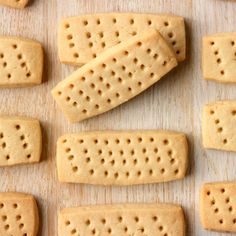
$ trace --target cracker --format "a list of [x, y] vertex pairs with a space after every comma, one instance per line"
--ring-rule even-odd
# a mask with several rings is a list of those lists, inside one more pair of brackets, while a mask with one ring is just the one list
[[79, 236], [94, 235], [104, 236], [111, 235], [117, 235], [154, 236], [158, 235], [185, 236], [185, 221], [183, 211], [181, 207], [177, 205], [167, 204], [127, 204], [119, 205], [108, 205], [92, 206], [72, 208], [63, 209], [59, 214], [58, 231], [60, 236], [81, 235]]
[[42, 138], [40, 125], [38, 120], [29, 118], [21, 117], [0, 117], [0, 166], [9, 166], [18, 164], [39, 162], [41, 153], [42, 145]]
[[52, 93], [55, 99], [67, 117], [72, 122], [77, 122], [105, 112], [127, 101], [140, 93], [156, 82], [173, 68], [178, 65], [174, 54], [160, 34], [155, 30], [152, 29], [134, 37], [107, 50], [81, 68], [76, 71], [70, 76], [60, 83], [53, 89]]
[[175, 52], [178, 61], [183, 61], [186, 56], [186, 45], [184, 21], [183, 17], [171, 15], [144, 14], [128, 13], [106, 13], [104, 14], [96, 14], [65, 18], [61, 20], [59, 30], [59, 40], [58, 44], [59, 48], [59, 56], [61, 61], [65, 63], [78, 64], [85, 64], [105, 50], [119, 43], [124, 41], [137, 34], [141, 34], [148, 29], [153, 28], [159, 31]]
[[219, 81], [217, 82], [236, 83], [236, 33], [220, 33], [222, 34], [217, 34], [209, 36], [203, 37], [203, 57], [202, 59], [203, 75], [205, 79]]
[[15, 37], [1, 36], [0, 39], [0, 87], [19, 87], [36, 85], [42, 83], [43, 63], [43, 50], [41, 44], [37, 42], [32, 40]]
[[236, 182], [222, 182], [220, 183], [212, 183], [204, 184], [201, 190], [200, 203], [200, 212], [202, 224], [205, 229], [217, 231], [236, 232], [236, 197], [235, 199], [236, 193]]
[[182, 178], [185, 176], [188, 162], [188, 148], [186, 136], [182, 133], [163, 131], [97, 131], [93, 132], [87, 132], [76, 134], [68, 134], [60, 137], [57, 143], [57, 159], [58, 177], [61, 182], [68, 182], [107, 185], [126, 185], [165, 182]]
[[29, 0], [0, 0], [0, 5], [3, 5], [15, 8], [23, 8], [28, 4]]
[[0, 236], [36, 236], [38, 231], [39, 223], [39, 219], [37, 205], [35, 200], [33, 196], [28, 194], [19, 193], [12, 192], [0, 193]]
[[219, 102], [210, 103], [204, 107], [202, 125], [203, 145], [205, 148], [209, 148], [230, 151], [236, 151], [236, 101], [217, 101]]

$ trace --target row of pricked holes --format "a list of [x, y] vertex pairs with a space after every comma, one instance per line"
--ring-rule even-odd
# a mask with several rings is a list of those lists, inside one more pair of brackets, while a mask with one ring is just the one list
[[[107, 139], [100, 140], [98, 139], [93, 139], [94, 144], [99, 144], [100, 142], [104, 142], [104, 144], [108, 145], [110, 141]], [[129, 138], [128, 138], [124, 141], [128, 144], [132, 144], [133, 141], [135, 142], [137, 142], [133, 140]], [[137, 137], [137, 139], [138, 143], [140, 143], [144, 141], [142, 140], [146, 140], [147, 138]], [[171, 142], [167, 139], [165, 139], [161, 142], [165, 145], [167, 145]], [[121, 144], [119, 143], [121, 142], [119, 138], [117, 138], [113, 141], [117, 144]], [[149, 138], [148, 138], [151, 143], [152, 142], [156, 142], [155, 139], [156, 138], [151, 137]], [[81, 144], [85, 143], [84, 139], [78, 139], [78, 142]], [[63, 143], [67, 143], [67, 139], [63, 139], [62, 142]], [[160, 138], [156, 139], [159, 140], [159, 139]], [[90, 143], [90, 140], [89, 141]]]
[[[17, 203], [14, 203], [13, 205], [12, 203], [12, 207], [13, 209], [17, 209], [18, 208], [18, 204]], [[0, 203], [0, 209], [3, 209], [5, 207], [4, 203]]]
[[[102, 217], [101, 222], [104, 226], [105, 225], [107, 221], [104, 217], [103, 219]], [[86, 225], [89, 226], [91, 225], [91, 222], [88, 218], [85, 222]], [[140, 220], [138, 216], [137, 215], [135, 218], [134, 216], [134, 220], [137, 224]], [[157, 216], [153, 216], [152, 219], [155, 223], [156, 222], [158, 221], [158, 217]], [[164, 228], [161, 224], [159, 227], [158, 225], [158, 230], [162, 232], [164, 229]], [[71, 224], [72, 223], [68, 220], [66, 220], [65, 223], [66, 226], [70, 226]], [[123, 217], [121, 216], [118, 217], [118, 222], [121, 223], [122, 223], [123, 219]], [[72, 229], [71, 232], [71, 234], [75, 234], [77, 232], [76, 229]], [[141, 227], [139, 230], [140, 230], [143, 234], [145, 230], [144, 227]], [[110, 228], [109, 227], [107, 232], [110, 234], [112, 233], [112, 229]], [[124, 228], [125, 233], [126, 232], [128, 232], [128, 228], [126, 225]], [[96, 234], [96, 229], [93, 229], [92, 232], [92, 234]], [[166, 232], [164, 235], [164, 236], [168, 236]]]
[[[69, 159], [70, 161], [74, 159], [74, 157], [75, 156], [71, 155], [68, 157], [68, 161]], [[115, 165], [115, 160], [111, 160], [111, 161], [108, 162], [113, 166]], [[90, 163], [91, 159], [92, 158], [88, 157], [86, 159], [86, 163]], [[175, 159], [173, 158], [171, 158], [170, 161], [171, 164], [174, 164], [175, 163]], [[123, 159], [122, 162], [123, 165], [126, 165], [127, 164], [127, 160], [125, 159]], [[101, 164], [105, 164], [105, 159], [103, 158], [100, 160]], [[133, 162], [134, 165], [137, 165], [138, 161], [137, 159], [134, 159]], [[161, 162], [161, 157], [157, 157], [156, 159], [158, 163]], [[146, 157], [145, 159], [145, 163], [148, 163], [149, 161], [149, 157]]]
[[[135, 22], [133, 18], [132, 17], [129, 21], [130, 25], [133, 25]], [[70, 24], [69, 23], [65, 23], [64, 27], [67, 29], [71, 28], [70, 27]], [[86, 26], [89, 24], [88, 20], [83, 20], [83, 25]], [[169, 26], [169, 22], [168, 21], [164, 21], [163, 24], [163, 25], [167, 27]], [[101, 23], [101, 19], [97, 19], [96, 22], [97, 25], [100, 25]], [[148, 25], [152, 25], [152, 20], [148, 19], [147, 22]], [[117, 19], [115, 18], [113, 18], [112, 21], [115, 25], [117, 23]]]
[[[7, 223], [4, 227], [5, 231], [9, 230], [10, 229], [10, 225], [8, 224]], [[19, 224], [19, 228], [21, 231], [24, 227], [24, 224], [22, 223]], [[24, 233], [23, 236], [27, 236], [27, 233]], [[14, 225], [14, 227], [15, 227], [15, 226]]]
[[[233, 47], [234, 46], [236, 45], [235, 41], [231, 40], [233, 41], [230, 41], [230, 43]], [[212, 45], [215, 45], [215, 43], [216, 42], [212, 41], [211, 40], [210, 45], [214, 46]]]
[[[236, 110], [232, 110], [231, 113], [233, 116], [236, 116]], [[213, 115], [215, 114], [215, 111], [214, 110], [210, 110], [210, 114]]]
[[[7, 215], [2, 215], [1, 218], [3, 222], [7, 221], [8, 218]], [[20, 221], [22, 217], [21, 215], [16, 215], [15, 219], [16, 217], [16, 221]]]
[[[146, 149], [148, 148], [143, 148], [142, 151], [143, 155], [144, 154], [148, 152], [149, 152], [151, 151]], [[89, 152], [87, 148], [84, 148], [83, 151], [84, 154], [87, 154]], [[168, 154], [170, 157], [173, 153], [171, 149], [169, 149], [167, 153], [168, 153]], [[65, 152], [68, 153], [71, 151], [71, 147], [70, 149], [69, 147], [65, 149]], [[158, 153], [158, 149], [156, 146], [153, 150], [154, 153]], [[131, 156], [132, 155], [135, 155], [135, 151], [134, 149], [130, 151]], [[113, 154], [112, 150], [109, 150], [108, 153], [109, 156], [112, 156]], [[102, 149], [99, 149], [98, 151], [98, 155], [102, 155]], [[124, 151], [122, 150], [120, 150], [120, 155], [123, 155], [124, 153]]]
[[[91, 176], [95, 174], [95, 170], [93, 169], [91, 169], [88, 171]], [[72, 169], [73, 172], [77, 172], [78, 171], [78, 167], [77, 166], [73, 166]], [[141, 177], [142, 173], [143, 172], [139, 170], [139, 171], [136, 172], [136, 176]], [[159, 170], [162, 175], [166, 172], [165, 168], [163, 168]], [[148, 173], [151, 177], [154, 173], [152, 169], [151, 168], [148, 172]], [[113, 174], [114, 178], [119, 178], [119, 173], [117, 172]], [[125, 173], [124, 173], [127, 178], [130, 177], [130, 172], [128, 171]], [[179, 173], [179, 169], [175, 169], [173, 173], [177, 175]], [[105, 171], [104, 172], [104, 176], [107, 177], [108, 177], [109, 173], [107, 170]], [[146, 176], [145, 174], [144, 176]], [[122, 174], [123, 176], [123, 173]]]
[[[221, 58], [217, 58], [217, 61], [216, 61], [219, 65], [222, 61]], [[214, 46], [216, 44], [214, 43], [216, 42], [212, 41], [210, 42], [211, 46]], [[219, 51], [217, 50], [213, 53], [217, 56], [219, 53]], [[220, 71], [221, 75], [224, 75], [225, 74], [224, 70], [222, 70]]]

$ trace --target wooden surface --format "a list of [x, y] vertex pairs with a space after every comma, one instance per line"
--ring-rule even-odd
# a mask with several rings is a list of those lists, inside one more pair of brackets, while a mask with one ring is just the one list
[[[217, 151], [203, 150], [201, 143], [201, 116], [202, 106], [209, 101], [235, 98], [235, 85], [225, 85], [203, 81], [200, 66], [201, 39], [202, 35], [218, 32], [235, 30], [236, 22], [236, 2], [224, 0], [34, 0], [32, 4], [24, 10], [17, 10], [0, 7], [0, 35], [17, 35], [36, 39], [43, 43], [46, 54], [44, 82], [41, 86], [24, 89], [0, 89], [0, 113], [10, 115], [25, 115], [35, 117], [41, 120], [44, 130], [43, 161], [39, 164], [0, 169], [0, 191], [21, 191], [35, 194], [40, 207], [41, 221], [41, 231], [39, 236], [52, 236], [57, 235], [57, 211], [63, 207], [89, 204], [155, 202], [172, 202], [182, 204], [185, 210], [188, 223], [188, 235], [196, 236], [217, 235], [227, 235], [204, 231], [200, 224], [198, 208], [199, 204], [199, 188], [203, 182], [212, 181], [235, 180], [236, 154]], [[72, 72], [75, 68], [65, 65], [61, 65], [58, 59], [57, 48], [56, 32], [59, 19], [64, 16], [69, 16], [87, 13], [109, 11], [127, 11], [161, 13], [171, 13], [184, 16], [186, 20], [188, 37], [188, 59], [161, 81], [147, 91], [131, 101], [110, 112], [79, 124], [70, 125], [57, 107], [51, 96], [50, 91], [54, 85]], [[66, 184], [60, 184], [57, 180], [55, 157], [55, 144], [58, 137], [65, 132], [74, 132], [82, 130], [95, 130], [111, 129], [168, 129], [186, 132], [189, 138], [190, 148], [190, 168], [188, 176], [182, 181], [160, 184], [130, 187], [106, 187]]]

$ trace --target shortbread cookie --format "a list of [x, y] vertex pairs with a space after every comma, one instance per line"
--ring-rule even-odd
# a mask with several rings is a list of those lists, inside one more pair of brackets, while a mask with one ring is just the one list
[[141, 235], [150, 236], [165, 235], [174, 236], [185, 236], [185, 221], [183, 211], [181, 207], [177, 205], [165, 204], [125, 204], [123, 205], [108, 205], [92, 206], [72, 208], [63, 209], [59, 214], [58, 231], [60, 236], [81, 235], [79, 236], [96, 235], [102, 236], [115, 235], [120, 235], [118, 236], [128, 235], [143, 236]]
[[183, 178], [185, 176], [188, 162], [188, 146], [185, 134], [175, 132], [159, 131], [98, 131], [96, 132], [87, 132], [76, 134], [70, 134], [62, 136], [57, 143], [57, 162], [59, 181], [66, 182], [83, 183], [105, 185], [125, 185], [151, 183], [164, 182]]
[[41, 153], [42, 145], [41, 128], [38, 120], [29, 118], [21, 117], [0, 117], [0, 166], [9, 166], [17, 164], [30, 163], [39, 162]]
[[23, 8], [28, 4], [29, 0], [0, 0], [0, 5], [3, 5], [15, 8]]
[[204, 107], [203, 115], [202, 128], [203, 142], [203, 146], [206, 148], [219, 149], [229, 151], [236, 151], [236, 101], [220, 101], [213, 103], [209, 104]]
[[236, 182], [223, 182], [221, 183], [212, 183], [206, 184], [202, 187], [201, 194], [200, 211], [202, 224], [205, 229], [219, 231], [236, 232]]
[[107, 13], [105, 14], [100, 14], [84, 15], [76, 17], [71, 17], [63, 19], [60, 24], [59, 31], [59, 57], [62, 62], [74, 64], [83, 64], [98, 56], [103, 51], [119, 43], [124, 41], [137, 34], [141, 34], [145, 31], [151, 28], [158, 30], [173, 49], [179, 62], [185, 60], [186, 48], [184, 18], [178, 16], [168, 15], [143, 14], [129, 13]]
[[39, 223], [39, 219], [37, 205], [35, 200], [33, 196], [31, 195], [20, 193], [13, 193], [7, 192], [9, 193], [0, 193], [0, 236], [36, 236], [38, 231]]
[[53, 89], [52, 93], [55, 99], [67, 117], [72, 122], [77, 122], [105, 112], [127, 101], [140, 93], [156, 82], [177, 65], [177, 61], [173, 52], [159, 33], [155, 30], [151, 29], [109, 49], [76, 71], [70, 76], [60, 83]]
[[41, 44], [37, 42], [32, 40], [15, 37], [8, 37], [2, 36], [0, 39], [0, 87], [19, 87], [36, 85], [42, 83], [43, 63], [43, 50]]
[[204, 78], [210, 80], [214, 80], [220, 82], [236, 82], [236, 33], [220, 33], [222, 34], [217, 34], [209, 36], [203, 38], [203, 61], [202, 65]]

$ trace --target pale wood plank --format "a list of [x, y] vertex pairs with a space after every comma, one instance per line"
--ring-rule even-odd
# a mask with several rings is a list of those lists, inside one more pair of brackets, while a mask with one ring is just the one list
[[[207, 34], [223, 31], [230, 31], [235, 30], [236, 19], [235, 15], [236, 5], [233, 1], [213, 0], [121, 0], [34, 0], [30, 7], [23, 10], [17, 10], [0, 7], [0, 34], [24, 36], [36, 39], [42, 42], [45, 48], [47, 58], [45, 78], [48, 80], [42, 85], [37, 87], [24, 89], [0, 89], [0, 114], [9, 114], [26, 115], [38, 118], [42, 121], [44, 130], [44, 162], [34, 165], [0, 169], [0, 191], [23, 191], [31, 193], [37, 197], [41, 210], [42, 228], [40, 236], [57, 235], [57, 212], [60, 208], [76, 205], [133, 202], [152, 202], [161, 201], [179, 203], [184, 206], [189, 225], [188, 230], [188, 235], [216, 236], [225, 234], [212, 233], [204, 231], [200, 224], [198, 213], [198, 198], [200, 185], [206, 181], [235, 180], [235, 171], [233, 167], [236, 163], [235, 154], [231, 153], [203, 150], [201, 143], [201, 112], [203, 104], [219, 99], [235, 98], [235, 85], [224, 85], [203, 81], [200, 66], [201, 62], [200, 58], [201, 36]], [[50, 90], [54, 85], [72, 72], [75, 68], [58, 63], [56, 32], [58, 20], [62, 17], [95, 12], [106, 12], [109, 11], [127, 11], [160, 13], [172, 13], [186, 17], [189, 46], [189, 58], [163, 80], [133, 100], [106, 114], [75, 125], [69, 124], [55, 104], [50, 94]], [[190, 152], [191, 166], [189, 176], [182, 181], [163, 184], [128, 187], [103, 187], [80, 185], [59, 184], [57, 180], [55, 160], [55, 144], [57, 137], [66, 132], [73, 132], [85, 130], [102, 129], [157, 129], [155, 128], [169, 129], [186, 132], [189, 136], [191, 148]]]

